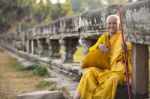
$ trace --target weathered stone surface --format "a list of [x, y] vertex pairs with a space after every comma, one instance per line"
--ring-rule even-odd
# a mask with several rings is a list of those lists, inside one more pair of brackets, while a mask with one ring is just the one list
[[65, 98], [62, 92], [56, 91], [37, 91], [35, 92], [34, 92], [23, 94], [17, 96], [16, 99], [65, 99]]
[[31, 70], [29, 69], [34, 69], [36, 65], [36, 64], [31, 62], [25, 61], [23, 62], [21, 62], [24, 67], [24, 69]]
[[148, 97], [149, 76], [149, 68], [148, 70], [149, 62], [148, 45], [137, 44], [133, 43], [133, 58], [132, 56], [133, 60], [132, 58], [133, 62], [133, 66], [132, 73], [133, 71], [132, 78], [132, 85], [133, 99], [144, 99]]
[[75, 53], [77, 45], [78, 45], [78, 38], [64, 38], [64, 40], [63, 38], [61, 42], [64, 42], [62, 43], [61, 44], [61, 53], [62, 61], [65, 62], [73, 62], [73, 54]]
[[150, 44], [150, 27], [149, 29], [150, 25], [150, 0], [143, 0], [133, 3], [127, 5], [123, 7], [123, 16], [124, 28], [125, 32], [127, 35], [127, 40], [132, 41], [130, 42], [145, 44]]

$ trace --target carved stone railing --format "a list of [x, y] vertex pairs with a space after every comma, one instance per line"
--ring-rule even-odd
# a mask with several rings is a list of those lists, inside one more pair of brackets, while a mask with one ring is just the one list
[[[1, 45], [20, 50], [28, 52], [32, 54], [41, 54], [43, 50], [43, 48], [46, 48], [45, 52], [50, 54], [50, 56], [54, 57], [55, 55], [59, 56], [59, 53], [52, 48], [55, 44], [56, 43], [57, 47], [55, 48], [60, 48], [60, 46], [64, 47], [65, 51], [63, 58], [64, 62], [68, 58], [72, 61], [71, 57], [73, 56], [66, 56], [68, 55], [72, 55], [78, 43], [78, 40], [85, 44], [80, 44], [87, 47], [87, 49], [91, 46], [92, 42], [96, 41], [97, 39], [102, 33], [106, 32], [106, 20], [107, 16], [113, 14], [117, 14], [118, 5], [109, 5], [111, 6], [106, 6], [101, 8], [90, 11], [85, 12], [71, 17], [65, 17], [49, 23], [44, 25], [40, 25], [33, 28], [29, 29], [28, 30], [15, 33], [9, 33], [1, 34], [0, 37], [0, 41]], [[142, 0], [144, 1], [140, 1], [133, 3], [128, 4], [124, 6], [123, 7], [122, 14], [123, 12], [123, 18], [122, 16], [123, 22], [124, 32], [127, 40], [131, 42], [133, 46], [133, 61], [132, 88], [133, 98], [136, 99], [143, 99], [147, 97], [148, 97], [148, 56], [149, 58], [148, 46], [150, 43], [150, 1], [148, 0]], [[71, 45], [69, 46], [65, 43], [68, 42], [73, 38], [71, 42], [76, 39], [75, 43], [71, 43], [74, 44], [72, 51], [66, 51], [66, 49], [71, 47]], [[36, 52], [34, 47], [36, 47]]]

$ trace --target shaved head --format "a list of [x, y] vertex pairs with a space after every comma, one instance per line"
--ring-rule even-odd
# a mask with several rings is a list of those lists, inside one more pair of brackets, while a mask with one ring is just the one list
[[108, 16], [106, 22], [107, 20], [107, 29], [110, 34], [114, 34], [118, 32], [119, 31], [120, 19], [118, 15], [110, 15]]
[[108, 24], [109, 20], [113, 19], [116, 19], [118, 24], [120, 24], [120, 19], [118, 15], [109, 15], [107, 18], [106, 22], [107, 22]]

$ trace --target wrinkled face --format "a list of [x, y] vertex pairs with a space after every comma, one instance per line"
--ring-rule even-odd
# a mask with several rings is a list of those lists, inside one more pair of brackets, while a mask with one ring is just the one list
[[116, 17], [109, 17], [107, 21], [107, 28], [109, 33], [113, 34], [117, 33], [118, 30], [119, 32], [119, 23]]

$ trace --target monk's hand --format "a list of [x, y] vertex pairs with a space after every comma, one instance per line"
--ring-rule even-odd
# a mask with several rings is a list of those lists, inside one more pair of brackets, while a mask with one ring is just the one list
[[98, 47], [102, 52], [107, 53], [109, 50], [107, 46], [103, 44], [99, 44]]
[[122, 43], [121, 46], [123, 51], [126, 52], [127, 51], [127, 47], [126, 43]]

